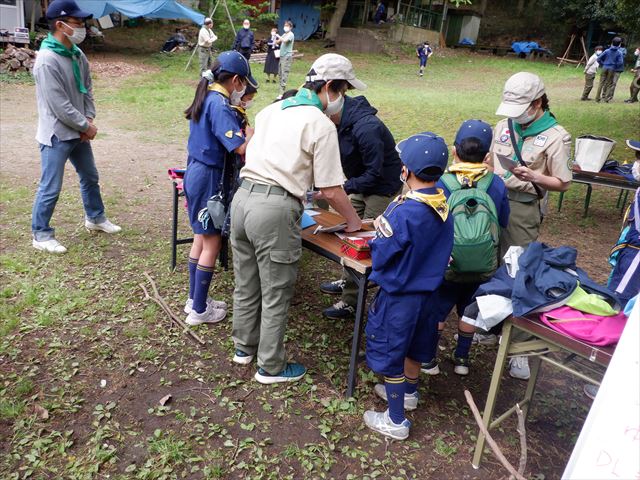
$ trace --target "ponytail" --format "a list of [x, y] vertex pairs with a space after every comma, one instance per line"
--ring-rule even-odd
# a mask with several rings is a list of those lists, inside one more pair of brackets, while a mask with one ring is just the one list
[[200, 118], [202, 107], [208, 93], [209, 80], [203, 76], [198, 84], [194, 98], [192, 104], [184, 111], [186, 119], [191, 120], [198, 122]]

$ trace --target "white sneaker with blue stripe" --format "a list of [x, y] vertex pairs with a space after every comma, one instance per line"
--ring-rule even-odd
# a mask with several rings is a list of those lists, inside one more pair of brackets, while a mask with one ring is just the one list
[[298, 363], [288, 363], [284, 370], [275, 375], [272, 375], [262, 368], [259, 368], [254, 377], [259, 382], [263, 384], [268, 384], [299, 381], [306, 373], [306, 368], [302, 365]]
[[400, 424], [396, 424], [390, 419], [388, 409], [384, 412], [378, 412], [369, 410], [364, 413], [363, 418], [366, 425], [371, 429], [383, 435], [394, 439], [401, 440], [408, 438], [411, 423], [407, 418]]
[[[419, 396], [420, 395], [416, 392], [412, 394], [404, 394], [404, 409], [408, 411], [417, 409], [418, 404]], [[387, 395], [385, 386], [382, 384], [375, 384], [374, 391], [376, 395], [385, 401], [387, 401]]]
[[251, 363], [256, 355], [251, 355], [246, 353], [239, 349], [236, 349], [235, 352], [233, 359], [233, 362], [239, 364], [243, 365], [247, 365]]

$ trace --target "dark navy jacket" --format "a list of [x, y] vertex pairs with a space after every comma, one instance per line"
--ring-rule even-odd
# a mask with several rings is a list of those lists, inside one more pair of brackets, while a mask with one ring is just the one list
[[377, 110], [371, 106], [364, 96], [352, 97], [346, 96], [340, 124], [338, 128], [339, 145], [342, 167], [347, 180], [344, 185], [345, 190], [348, 194], [352, 193], [386, 195], [393, 195], [400, 191], [402, 184], [399, 178], [401, 170], [401, 162], [398, 154], [395, 149], [395, 141], [391, 133], [384, 123], [376, 116]]
[[[369, 278], [388, 294], [414, 294], [435, 291], [442, 283], [449, 260], [453, 244], [453, 218], [450, 214], [445, 222], [429, 205], [407, 198], [403, 203], [392, 202], [383, 215], [388, 225], [378, 229], [376, 238], [371, 242], [372, 272]], [[417, 190], [425, 194], [436, 194], [435, 188]]]
[[612, 46], [607, 49], [599, 56], [598, 55], [597, 61], [601, 67], [605, 70], [612, 70], [616, 72], [624, 72], [624, 61], [622, 53], [619, 48], [620, 47]]
[[246, 29], [242, 28], [237, 32], [233, 48], [235, 50], [253, 48], [254, 42], [254, 32], [250, 29]]

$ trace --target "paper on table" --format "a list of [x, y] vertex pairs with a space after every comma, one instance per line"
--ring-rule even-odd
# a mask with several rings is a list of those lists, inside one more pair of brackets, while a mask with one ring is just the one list
[[314, 210], [310, 209], [306, 209], [305, 212], [309, 217], [313, 217], [320, 214], [321, 212]]
[[301, 228], [304, 229], [317, 224], [317, 222], [305, 211], [302, 216], [301, 219]]
[[376, 232], [374, 231], [360, 231], [362, 232], [347, 233], [349, 234], [341, 233], [336, 233], [336, 236], [343, 240], [349, 238], [372, 238], [376, 236]]

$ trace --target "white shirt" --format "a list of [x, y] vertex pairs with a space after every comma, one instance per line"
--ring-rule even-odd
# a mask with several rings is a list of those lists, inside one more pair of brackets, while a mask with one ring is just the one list
[[595, 52], [589, 59], [585, 67], [584, 72], [586, 74], [587, 74], [591, 75], [596, 74], [598, 67], [597, 58], [598, 56]]
[[205, 26], [203, 26], [200, 30], [198, 38], [198, 46], [205, 48], [210, 48], [217, 39], [217, 37], [213, 31]]

